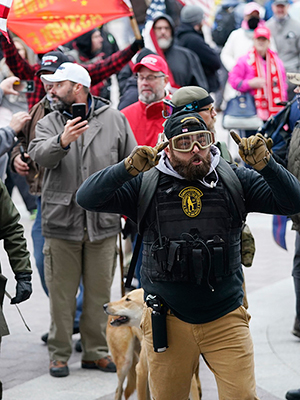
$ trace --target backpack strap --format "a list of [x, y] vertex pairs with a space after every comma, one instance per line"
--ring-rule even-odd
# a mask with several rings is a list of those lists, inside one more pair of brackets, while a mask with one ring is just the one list
[[145, 214], [148, 208], [155, 193], [158, 184], [159, 178], [159, 171], [157, 168], [153, 168], [143, 174], [141, 186], [139, 194], [139, 198], [137, 214], [137, 221], [138, 231], [141, 235], [143, 231], [143, 223]]
[[130, 288], [140, 250], [142, 244], [142, 240], [143, 224], [145, 214], [148, 208], [155, 193], [159, 178], [159, 172], [157, 168], [153, 168], [143, 174], [142, 179], [139, 195], [138, 207], [137, 214], [137, 219], [138, 233], [136, 242], [131, 260], [129, 267], [125, 284], [125, 288]]
[[245, 202], [243, 188], [240, 181], [235, 173], [232, 168], [233, 164], [229, 164], [221, 157], [218, 165], [216, 168], [233, 199], [237, 210], [240, 217], [242, 221], [245, 221], [247, 213], [246, 212]]
[[219, 141], [213, 144], [219, 149], [221, 153], [221, 157], [227, 162], [233, 165], [234, 161], [231, 154], [230, 153], [227, 146], [225, 142], [223, 141], [221, 142]]

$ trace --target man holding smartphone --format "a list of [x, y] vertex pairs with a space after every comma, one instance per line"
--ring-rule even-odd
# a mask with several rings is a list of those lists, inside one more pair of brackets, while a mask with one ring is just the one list
[[[82, 344], [82, 368], [97, 369], [107, 372], [115, 372], [116, 368], [108, 353], [105, 334], [107, 318], [102, 310], [102, 305], [109, 301], [116, 260], [116, 238], [121, 229], [119, 216], [86, 212], [77, 205], [75, 197], [78, 187], [86, 178], [99, 169], [120, 162], [124, 156], [129, 155], [136, 143], [134, 136], [126, 119], [119, 111], [112, 109], [107, 101], [90, 95], [89, 89], [91, 81], [88, 71], [77, 64], [67, 62], [60, 65], [54, 74], [40, 76], [43, 82], [52, 86], [49, 92], [52, 98], [52, 105], [55, 110], [37, 123], [36, 130], [36, 138], [31, 141], [28, 151], [30, 157], [45, 169], [42, 191], [42, 228], [45, 239], [44, 253], [45, 257], [45, 274], [49, 295], [52, 321], [48, 339], [48, 347], [50, 359], [50, 375], [57, 377], [67, 376], [69, 372], [67, 363], [72, 353], [72, 342], [71, 338], [76, 305], [75, 299], [79, 283], [82, 278], [84, 288], [83, 308], [80, 322], [80, 329]], [[80, 117], [73, 118], [72, 107], [73, 103], [85, 103], [85, 121]]]

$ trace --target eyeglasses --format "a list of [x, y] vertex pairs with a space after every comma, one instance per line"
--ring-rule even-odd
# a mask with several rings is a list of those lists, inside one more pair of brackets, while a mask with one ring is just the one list
[[172, 146], [173, 150], [175, 150], [179, 152], [189, 152], [193, 149], [195, 144], [199, 146], [199, 148], [203, 150], [208, 148], [209, 147], [213, 144], [213, 136], [211, 132], [207, 131], [196, 131], [192, 134], [184, 134], [186, 133], [171, 138]]
[[198, 112], [207, 111], [209, 111], [211, 114], [214, 110], [214, 106], [212, 105], [210, 105], [210, 106], [206, 108], [202, 108], [198, 110]]
[[196, 100], [190, 103], [180, 106], [176, 107], [170, 100], [164, 100], [163, 103], [163, 109], [162, 114], [165, 119], [169, 118], [171, 115], [182, 110], [185, 111], [194, 111], [196, 112], [209, 111], [211, 114], [214, 110], [213, 104], [208, 107], [204, 108], [200, 108], [199, 105], [200, 101]]
[[137, 73], [137, 78], [141, 83], [144, 80], [149, 83], [153, 82], [157, 79], [163, 77], [165, 77], [165, 75], [153, 75], [151, 74], [147, 76], [142, 76], [138, 74]]

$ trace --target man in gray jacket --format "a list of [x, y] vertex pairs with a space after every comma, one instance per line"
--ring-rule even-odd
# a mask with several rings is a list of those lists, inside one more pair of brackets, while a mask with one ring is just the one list
[[[300, 72], [300, 27], [299, 22], [294, 19], [288, 14], [289, 6], [289, 0], [273, 0], [272, 9], [274, 14], [272, 18], [267, 21], [266, 25], [270, 30], [273, 38], [274, 38], [278, 54], [284, 65], [286, 72]], [[289, 81], [288, 94], [289, 102], [294, 98], [294, 86]]]
[[[72, 351], [72, 334], [76, 303], [76, 295], [81, 277], [84, 288], [83, 308], [80, 323], [80, 329], [82, 344], [82, 368], [99, 369], [106, 372], [115, 372], [116, 368], [108, 353], [105, 333], [107, 319], [102, 310], [102, 305], [109, 301], [116, 260], [116, 238], [121, 229], [120, 216], [104, 213], [100, 214], [84, 211], [77, 205], [75, 197], [77, 189], [86, 178], [96, 171], [120, 161], [131, 152], [136, 143], [134, 136], [126, 119], [119, 111], [112, 109], [107, 101], [90, 95], [89, 89], [91, 80], [87, 70], [80, 65], [67, 62], [60, 65], [54, 74], [40, 76], [43, 81], [53, 85], [50, 91], [56, 111], [49, 114], [37, 123], [36, 138], [31, 141], [28, 151], [31, 158], [45, 168], [44, 179], [42, 187], [42, 229], [45, 240], [44, 250], [45, 262], [45, 278], [49, 293], [51, 317], [51, 325], [48, 340], [48, 347], [50, 359], [50, 375], [57, 377], [67, 376], [69, 372], [67, 363]], [[71, 106], [75, 103], [85, 103], [85, 119], [73, 118]]]

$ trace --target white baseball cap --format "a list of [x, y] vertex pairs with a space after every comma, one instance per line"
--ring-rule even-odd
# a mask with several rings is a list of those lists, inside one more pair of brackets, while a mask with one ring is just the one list
[[48, 83], [59, 82], [68, 80], [75, 83], [79, 83], [86, 87], [90, 88], [91, 80], [90, 75], [86, 69], [80, 65], [75, 63], [69, 62], [64, 62], [57, 68], [54, 74], [41, 75], [41, 78], [44, 83]]

